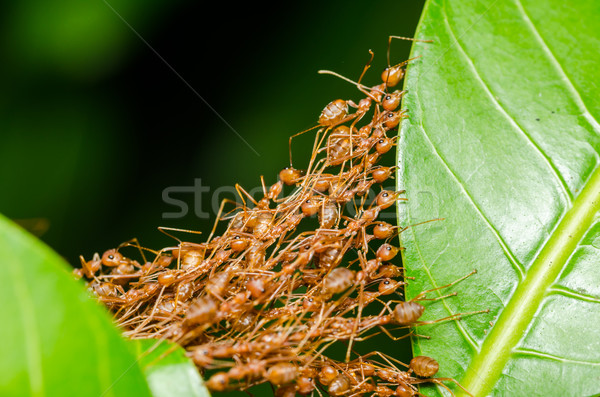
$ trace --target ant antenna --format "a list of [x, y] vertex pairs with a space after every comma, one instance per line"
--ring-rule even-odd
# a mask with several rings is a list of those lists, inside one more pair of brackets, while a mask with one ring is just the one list
[[363, 71], [360, 76], [358, 82], [359, 85], [362, 80], [362, 79], [367, 71], [369, 69], [374, 58], [374, 52], [370, 49], [367, 51], [370, 53], [371, 57], [370, 59], [363, 69]]
[[401, 36], [397, 36], [391, 35], [388, 40], [388, 50], [387, 54], [388, 68], [390, 65], [390, 51], [392, 40], [393, 38], [398, 39], [416, 42], [431, 43], [435, 42], [432, 40], [425, 40], [406, 37]]
[[[350, 83], [358, 87], [360, 91], [371, 89], [371, 88], [359, 83], [352, 80], [335, 72], [328, 70], [319, 70], [318, 73], [321, 74], [327, 74], [332, 75]], [[368, 64], [365, 68], [366, 68], [370, 67], [369, 66]], [[362, 74], [361, 77], [362, 79]]]

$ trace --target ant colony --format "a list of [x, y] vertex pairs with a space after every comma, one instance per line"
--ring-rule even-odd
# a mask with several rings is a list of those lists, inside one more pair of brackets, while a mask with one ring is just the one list
[[[394, 337], [396, 331], [431, 322], [418, 321], [426, 308], [419, 301], [427, 300], [425, 291], [410, 301], [392, 300], [393, 295], [400, 297], [406, 281], [400, 266], [399, 248], [391, 244], [404, 229], [379, 220], [381, 212], [403, 200], [402, 191], [385, 190], [379, 186], [393, 176], [395, 167], [377, 164], [396, 144], [398, 126], [407, 113], [398, 108], [404, 91], [394, 90], [404, 76], [404, 67], [410, 60], [384, 69], [381, 84], [369, 88], [360, 83], [371, 62], [364, 69], [358, 82], [352, 82], [364, 96], [359, 102], [337, 99], [328, 104], [319, 116], [315, 141], [307, 169], [284, 168], [279, 174], [279, 180], [268, 188], [262, 178], [264, 196], [257, 201], [237, 185], [244, 204], [224, 215], [228, 201], [223, 202], [211, 234], [206, 242], [195, 243], [178, 240], [178, 245], [157, 251], [141, 247], [136, 240], [120, 245], [138, 247], [144, 264], [123, 256], [118, 249], [111, 249], [87, 261], [82, 258], [82, 268], [75, 270], [75, 274], [88, 280], [88, 287], [112, 312], [117, 323], [128, 337], [168, 339], [184, 347], [205, 378], [211, 391], [244, 390], [261, 383], [270, 382], [278, 396], [312, 395], [351, 396], [369, 395], [406, 397], [419, 395], [418, 384], [435, 383], [451, 392], [445, 382], [459, 383], [449, 378], [435, 378], [439, 365], [433, 358], [420, 356], [405, 364], [381, 352], [357, 353], [355, 348], [364, 340], [381, 332], [395, 340], [407, 336], [406, 331]], [[331, 345], [341, 345], [344, 352], [336, 359], [329, 355]], [[222, 235], [216, 236], [217, 225], [226, 225]], [[458, 314], [437, 321], [460, 319]]]

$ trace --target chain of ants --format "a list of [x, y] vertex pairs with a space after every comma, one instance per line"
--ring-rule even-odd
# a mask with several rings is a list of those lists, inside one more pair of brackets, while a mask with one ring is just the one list
[[[289, 167], [279, 172], [279, 180], [268, 189], [262, 179], [264, 197], [257, 201], [240, 186], [236, 186], [245, 204], [223, 216], [227, 200], [222, 203], [213, 231], [205, 243], [180, 242], [177, 246], [154, 251], [141, 247], [136, 241], [121, 244], [138, 246], [144, 263], [125, 257], [115, 248], [89, 261], [82, 260], [82, 268], [74, 270], [77, 276], [86, 278], [90, 289], [114, 314], [116, 321], [128, 337], [169, 339], [183, 346], [200, 370], [212, 374], [205, 383], [211, 391], [242, 390], [267, 381], [273, 385], [277, 396], [311, 395], [356, 396], [365, 394], [403, 397], [420, 395], [417, 385], [432, 382], [450, 390], [442, 381], [458, 382], [450, 378], [434, 378], [439, 366], [434, 359], [424, 356], [415, 357], [408, 365], [377, 351], [362, 356], [353, 349], [354, 344], [382, 332], [395, 339], [390, 331], [441, 321], [461, 318], [458, 314], [434, 321], [419, 321], [425, 307], [418, 301], [439, 299], [453, 294], [427, 300], [425, 291], [409, 301], [387, 299], [390, 294], [400, 295], [405, 282], [402, 268], [391, 263], [401, 249], [388, 243], [406, 229], [378, 220], [380, 213], [402, 199], [402, 191], [380, 190], [373, 200], [369, 200], [369, 193], [389, 179], [395, 168], [378, 165], [379, 159], [396, 145], [396, 137], [387, 137], [407, 115], [399, 107], [403, 91], [391, 91], [403, 78], [405, 65], [411, 60], [384, 69], [381, 84], [369, 88], [359, 83], [370, 65], [366, 66], [356, 86], [366, 96], [358, 102], [339, 99], [328, 104], [321, 113], [311, 158], [306, 171]], [[327, 349], [338, 340], [347, 343], [346, 360], [337, 360], [327, 356]], [[300, 224], [310, 217], [317, 226], [308, 231], [298, 232]], [[214, 236], [217, 224], [228, 222], [223, 235]], [[289, 195], [283, 196], [284, 185], [294, 187]], [[155, 257], [149, 262], [143, 252], [151, 252]], [[165, 234], [174, 229], [160, 228]], [[367, 307], [376, 314], [366, 315]]]

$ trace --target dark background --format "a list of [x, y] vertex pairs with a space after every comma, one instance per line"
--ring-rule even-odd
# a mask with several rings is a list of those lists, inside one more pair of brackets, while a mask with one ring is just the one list
[[[219, 1], [207, 6], [197, 2], [174, 0], [147, 1], [91, 0], [30, 0], [26, 2], [0, 2], [0, 213], [20, 221], [74, 265], [82, 253], [86, 258], [136, 236], [146, 247], [161, 248], [174, 242], [157, 231], [157, 226], [169, 226], [208, 232], [212, 226], [211, 193], [221, 186], [232, 186], [237, 182], [250, 189], [260, 186], [259, 176], [264, 174], [267, 184], [275, 183], [278, 170], [288, 165], [288, 137], [314, 125], [324, 105], [336, 98], [360, 100], [361, 96], [355, 87], [332, 76], [317, 75], [318, 69], [330, 69], [356, 80], [369, 57], [367, 49], [376, 51], [374, 65], [363, 82], [368, 85], [379, 84], [379, 73], [386, 64], [388, 35], [413, 36], [424, 1], [403, 0], [372, 2], [282, 2], [267, 6], [254, 1], [241, 6]], [[181, 219], [166, 219], [162, 214], [180, 210], [162, 199], [163, 190], [171, 186], [193, 186], [196, 177], [212, 191], [202, 195], [202, 211], [211, 213], [211, 219], [199, 219], [194, 212], [192, 193], [172, 194], [189, 205], [189, 214]], [[260, 155], [251, 150], [127, 25], [136, 30]], [[309, 133], [295, 141], [294, 153], [300, 167], [307, 159], [314, 135]], [[391, 52], [392, 63], [407, 59], [411, 42], [394, 41]]]

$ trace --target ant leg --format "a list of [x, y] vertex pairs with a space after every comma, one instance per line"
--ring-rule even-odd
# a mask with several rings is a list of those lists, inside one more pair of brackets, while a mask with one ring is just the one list
[[412, 378], [411, 384], [415, 384], [430, 383], [435, 383], [446, 389], [451, 395], [451, 396], [455, 396], [451, 389], [450, 389], [441, 381], [446, 381], [455, 383], [459, 387], [466, 393], [470, 396], [475, 397], [467, 390], [457, 381], [451, 378], [425, 378], [427, 379]]
[[443, 299], [454, 296], [457, 296], [458, 293], [456, 292], [452, 292], [454, 293], [446, 294], [448, 295], [439, 296], [435, 298], [420, 298], [417, 300], [422, 301], [435, 301]]
[[431, 43], [435, 42], [433, 40], [429, 40], [417, 39], [408, 37], [391, 35], [389, 38], [390, 44], [393, 38], [398, 39], [410, 41], [420, 42], [427, 43]]
[[243, 194], [247, 196], [252, 202], [255, 206], [258, 206], [258, 204], [253, 198], [243, 187], [236, 183], [235, 186], [237, 192], [241, 199], [242, 199], [243, 205], [245, 207], [247, 206], [246, 202], [244, 199]]
[[385, 327], [381, 326], [379, 326], [380, 330], [387, 336], [392, 340], [395, 341], [401, 340], [411, 335], [411, 333], [402, 336], [396, 337], [394, 337]]
[[[316, 134], [310, 161], [306, 172], [307, 176], [311, 174], [314, 178], [322, 173], [323, 169], [313, 174], [311, 173], [311, 169], [313, 165], [318, 153], [318, 149], [323, 143], [327, 135], [327, 131], [329, 131], [330, 127], [326, 129], [322, 129], [318, 130]], [[321, 137], [319, 139], [319, 134], [323, 133]], [[315, 181], [316, 184], [316, 178]], [[315, 167], [316, 169], [316, 164]]]
[[[328, 70], [319, 70], [318, 73], [321, 74], [327, 74], [332, 75], [352, 84], [356, 86], [360, 90], [373, 100], [376, 100], [376, 98], [372, 96], [371, 92], [366, 91], [371, 88], [366, 86], [365, 86], [335, 72]], [[349, 120], [350, 119], [345, 119], [335, 125], [338, 125], [345, 122]]]
[[392, 40], [393, 39], [397, 39], [416, 42], [431, 43], [435, 42], [432, 40], [425, 40], [406, 37], [402, 36], [398, 36], [390, 35], [388, 39], [388, 49], [387, 54], [388, 68], [390, 65], [390, 51]]
[[172, 238], [179, 242], [180, 244], [184, 243], [178, 238], [167, 232], [167, 230], [170, 231], [180, 232], [196, 234], [202, 234], [202, 232], [188, 229], [184, 229], [168, 227], [160, 226], [158, 228], [159, 231]]
[[[433, 383], [437, 383], [442, 384], [441, 381], [446, 381], [455, 383], [458, 387], [460, 387], [463, 391], [469, 395], [469, 396], [474, 397], [471, 393], [462, 386], [459, 382], [452, 378], [434, 378], [431, 380]], [[451, 390], [452, 395], [454, 395]]]
[[322, 125], [317, 125], [315, 126], [310, 128], [302, 131], [293, 135], [289, 138], [289, 149], [290, 163], [290, 167], [294, 166], [293, 165], [292, 160], [292, 139], [303, 134], [321, 126]]
[[403, 372], [397, 366], [392, 363], [392, 361], [393, 361], [409, 369], [409, 365], [405, 364], [405, 363], [386, 354], [379, 351], [374, 351], [369, 353], [362, 357], [363, 358], [367, 358], [371, 356], [378, 356], [383, 359], [386, 363], [396, 370], [400, 372]]
[[223, 211], [225, 203], [232, 203], [236, 205], [237, 207], [237, 203], [235, 201], [228, 199], [223, 199], [221, 202], [213, 227], [209, 236], [207, 240], [207, 244], [210, 242], [216, 230], [218, 223], [221, 219], [221, 215]]
[[402, 227], [398, 226], [394, 226], [393, 229], [397, 230], [397, 234], [390, 236], [387, 240], [386, 238], [386, 242], [391, 238], [405, 231], [410, 228], [433, 222], [446, 220], [444, 219], [446, 218], [434, 218], [436, 219], [432, 219], [425, 221], [409, 225], [410, 226]]
[[133, 331], [133, 332], [137, 332], [140, 330], [154, 318], [154, 314], [161, 299], [166, 286], [163, 286], [150, 313]]
[[147, 261], [143, 251], [145, 250], [150, 252], [156, 255], [156, 251], [148, 248], [142, 247], [137, 238], [133, 238], [133, 239], [127, 241], [123, 243], [118, 246], [118, 249], [122, 247], [131, 246], [138, 248], [139, 251], [142, 258], [145, 264]]
[[359, 296], [359, 303], [356, 317], [353, 326], [349, 341], [348, 348], [346, 354], [346, 363], [350, 361], [350, 356], [354, 339], [356, 335], [362, 314], [363, 307], [364, 303], [364, 286], [365, 280], [364, 276], [362, 282], [360, 283]]
[[[95, 281], [99, 283], [100, 283], [100, 281], [96, 275], [92, 270], [88, 263], [81, 254], [79, 257], [84, 272], [90, 274], [94, 280]], [[98, 254], [95, 254], [92, 260], [95, 260], [100, 261], [100, 258]]]
[[[363, 69], [363, 70], [357, 82], [360, 86], [362, 79], [367, 71], [369, 69], [374, 58], [374, 53], [370, 48], [368, 51], [371, 56], [369, 60]], [[364, 93], [368, 95], [367, 91], [366, 93], [365, 91]]]
[[431, 289], [430, 290], [424, 291], [419, 294], [414, 298], [411, 300], [425, 300], [420, 298], [424, 297], [427, 293], [428, 293], [452, 286], [460, 282], [474, 274], [478, 272], [475, 268], [473, 271], [462, 277], [446, 285]]
[[266, 186], [264, 179], [264, 176], [262, 175], [260, 176], [261, 184], [262, 188], [264, 197], [268, 196], [267, 195], [267, 191]]
[[487, 310], [473, 311], [474, 312], [457, 313], [440, 319], [428, 321], [418, 321], [413, 324], [415, 326], [419, 326], [423, 325], [439, 323], [439, 322], [457, 320], [461, 320], [463, 316], [477, 314], [485, 313], [489, 313], [490, 309], [485, 309]]

